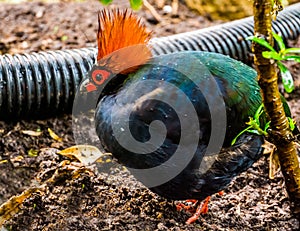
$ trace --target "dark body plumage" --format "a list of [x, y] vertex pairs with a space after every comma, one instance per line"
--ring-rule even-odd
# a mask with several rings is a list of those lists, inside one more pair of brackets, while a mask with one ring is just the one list
[[[256, 80], [256, 72], [251, 68], [239, 62], [221, 54], [202, 52], [179, 52], [174, 54], [155, 57], [148, 63], [139, 68], [136, 72], [126, 76], [116, 76], [117, 81], [111, 80], [104, 90], [105, 96], [101, 99], [96, 112], [96, 127], [97, 133], [106, 151], [110, 152], [125, 166], [136, 169], [146, 169], [161, 165], [171, 158], [178, 147], [183, 134], [178, 114], [184, 115], [189, 121], [188, 106], [179, 96], [181, 91], [185, 93], [195, 109], [200, 126], [196, 133], [184, 133], [187, 140], [199, 135], [196, 151], [192, 159], [183, 171], [173, 179], [163, 184], [150, 188], [154, 192], [164, 197], [172, 199], [196, 199], [201, 200], [210, 195], [220, 191], [237, 175], [252, 165], [261, 155], [263, 151], [262, 144], [264, 139], [260, 136], [247, 133], [241, 136], [234, 146], [230, 146], [232, 139], [242, 130], [246, 127], [245, 122], [249, 121], [249, 116], [253, 116], [261, 103], [260, 90]], [[142, 143], [151, 139], [149, 128], [151, 122], [159, 120], [166, 126], [167, 134], [162, 145], [148, 154], [137, 154], [120, 145], [116, 137], [126, 140], [128, 134], [126, 129], [113, 130], [113, 124], [122, 123], [124, 118], [129, 125], [131, 135], [138, 141]], [[201, 161], [207, 161], [208, 157], [204, 155], [210, 140], [212, 126], [211, 121], [211, 113], [220, 114], [224, 105], [226, 113], [226, 130], [225, 139], [220, 153], [208, 170], [204, 172], [200, 171]], [[219, 103], [211, 105], [213, 100], [208, 104], [208, 97], [222, 97], [224, 104]], [[209, 83], [209, 74], [214, 79], [219, 91], [214, 90]], [[163, 83], [169, 83], [181, 90], [169, 91]], [[195, 124], [192, 120], [188, 123], [188, 128], [193, 132]], [[168, 101], [176, 102], [177, 111], [167, 103]], [[173, 164], [164, 168], [177, 168]], [[286, 105], [286, 114], [291, 115], [288, 108]], [[154, 96], [159, 96], [162, 100], [156, 100]], [[153, 84], [149, 84], [148, 80], [154, 80]], [[159, 135], [157, 130], [152, 135]], [[187, 149], [192, 144], [186, 143]], [[261, 118], [263, 124], [265, 119]], [[125, 118], [126, 114], [131, 115]]]

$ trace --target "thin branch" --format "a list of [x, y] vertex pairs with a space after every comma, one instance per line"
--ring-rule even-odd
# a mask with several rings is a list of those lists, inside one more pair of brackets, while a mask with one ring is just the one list
[[[284, 176], [287, 190], [292, 204], [293, 211], [299, 215], [300, 215], [300, 169], [297, 155], [297, 151], [292, 132], [290, 129], [288, 120], [284, 112], [283, 106], [278, 89], [278, 80], [275, 61], [270, 59], [266, 59], [262, 56], [262, 52], [267, 50], [266, 48], [256, 43], [253, 43], [253, 49], [255, 56], [255, 63], [258, 75], [258, 81], [262, 91], [262, 96], [265, 109], [268, 116], [271, 121], [270, 127], [271, 129], [270, 135], [272, 143], [276, 145], [282, 172]], [[273, 43], [271, 23], [272, 25], [272, 0], [254, 0], [254, 32], [256, 36], [264, 38], [271, 44]]]

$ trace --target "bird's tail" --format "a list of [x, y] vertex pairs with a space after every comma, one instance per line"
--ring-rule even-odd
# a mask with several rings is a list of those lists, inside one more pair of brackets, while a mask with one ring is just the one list
[[207, 195], [202, 195], [203, 197], [211, 195], [213, 193], [217, 193], [228, 185], [234, 177], [245, 171], [255, 163], [263, 154], [264, 148], [263, 149], [264, 138], [258, 135], [249, 133], [244, 133], [237, 141], [234, 145], [227, 148], [222, 149], [213, 165], [211, 167], [206, 173], [201, 176], [201, 179], [205, 182], [213, 182], [213, 184], [206, 184]]
[[230, 154], [229, 156], [230, 161], [227, 161], [228, 165], [227, 168], [238, 174], [244, 171], [251, 166], [256, 161], [262, 156], [264, 148], [263, 149], [262, 145], [264, 141], [263, 137], [253, 134], [247, 133], [242, 136], [238, 140], [235, 145], [230, 148], [226, 149], [225, 153]]

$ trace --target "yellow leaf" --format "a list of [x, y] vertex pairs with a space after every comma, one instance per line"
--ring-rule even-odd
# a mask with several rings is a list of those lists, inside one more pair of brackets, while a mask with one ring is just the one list
[[10, 159], [12, 160], [10, 161], [15, 162], [20, 162], [25, 158], [23, 156], [19, 155]]
[[28, 156], [32, 157], [36, 157], [37, 156], [39, 151], [34, 149], [30, 149], [28, 152]]
[[163, 217], [163, 213], [159, 212], [157, 213], [157, 217], [155, 218], [160, 219]]
[[86, 165], [94, 163], [97, 159], [104, 155], [97, 147], [89, 145], [77, 145], [70, 147], [59, 152], [57, 153], [65, 156], [66, 156], [70, 158], [75, 158], [81, 162], [82, 163]]
[[43, 133], [41, 131], [37, 131], [27, 130], [23, 130], [22, 133], [27, 135], [34, 136], [39, 136]]
[[267, 141], [264, 141], [264, 144], [262, 146], [264, 149], [263, 154], [265, 155], [269, 155], [276, 150], [276, 146], [273, 144]]
[[57, 141], [62, 142], [62, 138], [60, 137], [49, 128], [48, 129], [49, 134], [51, 137], [52, 138]]
[[276, 172], [277, 174], [280, 170], [280, 164], [278, 155], [276, 151], [274, 151], [270, 154], [269, 169], [269, 177], [270, 179], [274, 179]]
[[265, 142], [262, 146], [264, 149], [264, 154], [268, 154], [270, 155], [269, 158], [269, 177], [270, 179], [274, 179], [275, 175], [280, 169], [280, 165], [278, 155], [276, 151], [276, 146], [273, 144], [267, 141], [265, 141]]
[[20, 205], [24, 202], [24, 200], [31, 196], [31, 194], [39, 190], [37, 189], [39, 188], [30, 188], [26, 190], [21, 194], [16, 196], [11, 197], [7, 202], [3, 203], [0, 207], [0, 227], [2, 226], [5, 221], [10, 219], [14, 214], [18, 213], [20, 209]]

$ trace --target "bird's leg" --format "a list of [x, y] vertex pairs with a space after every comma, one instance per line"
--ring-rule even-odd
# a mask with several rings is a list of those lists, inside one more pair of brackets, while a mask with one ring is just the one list
[[205, 197], [207, 198], [201, 202], [197, 208], [196, 211], [193, 216], [189, 218], [186, 222], [186, 224], [190, 224], [194, 222], [198, 219], [201, 214], [206, 214], [208, 211], [208, 204], [210, 200], [210, 196], [207, 196], [209, 197]]
[[[176, 204], [177, 211], [179, 211], [184, 210], [188, 212], [193, 213], [195, 212], [195, 207], [198, 202], [199, 201], [194, 199], [191, 199], [184, 201], [190, 205], [185, 205], [184, 203], [180, 203]], [[191, 203], [193, 204], [190, 204]]]
[[[176, 204], [177, 211], [179, 211], [183, 210], [192, 214], [194, 215], [185, 222], [188, 224], [190, 224], [194, 222], [198, 219], [201, 214], [206, 214], [208, 211], [208, 205], [210, 200], [210, 196], [209, 196], [203, 200], [198, 206], [199, 207], [195, 208], [199, 201], [195, 199], [191, 199], [184, 201], [189, 204], [187, 205], [183, 204], [185, 203], [180, 203]], [[218, 192], [219, 195], [221, 196], [225, 193], [222, 191]]]

